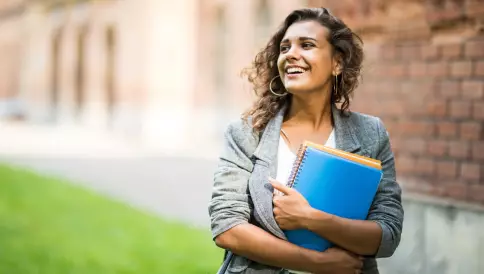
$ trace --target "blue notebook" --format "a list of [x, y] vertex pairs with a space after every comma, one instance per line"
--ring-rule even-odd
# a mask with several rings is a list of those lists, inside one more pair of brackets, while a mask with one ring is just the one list
[[[294, 188], [304, 196], [312, 207], [325, 212], [345, 218], [362, 220], [366, 219], [373, 200], [376, 193], [382, 176], [381, 165], [380, 161], [319, 145], [309, 142], [305, 142], [300, 149], [288, 182], [288, 186]], [[303, 247], [319, 251], [323, 251], [332, 246], [331, 242], [308, 230], [288, 230], [284, 231], [288, 241]]]

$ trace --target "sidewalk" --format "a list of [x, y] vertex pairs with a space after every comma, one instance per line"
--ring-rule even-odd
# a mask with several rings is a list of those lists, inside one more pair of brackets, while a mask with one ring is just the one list
[[[81, 128], [69, 127], [52, 127], [15, 124], [0, 124], [0, 161], [26, 167], [41, 173], [62, 177], [88, 188], [123, 201], [136, 207], [153, 212], [165, 217], [181, 220], [191, 224], [208, 228], [209, 224], [207, 208], [211, 193], [213, 175], [217, 162], [209, 157], [199, 157], [191, 151], [184, 153], [164, 153], [140, 145], [135, 139], [131, 140], [103, 132], [86, 131]], [[207, 146], [199, 149], [212, 149]]]
[[211, 159], [212, 160], [218, 156], [218, 144], [214, 141], [202, 140], [202, 144], [194, 142], [183, 148], [178, 148], [164, 149], [152, 144], [150, 145], [144, 143], [140, 137], [133, 136], [129, 137], [124, 137], [117, 133], [113, 133], [103, 130], [96, 130], [75, 126], [37, 125], [18, 123], [10, 123], [0, 122], [0, 156], [5, 157], [39, 157], [54, 158], [63, 157], [100, 158], [126, 158], [139, 157], [165, 156]]

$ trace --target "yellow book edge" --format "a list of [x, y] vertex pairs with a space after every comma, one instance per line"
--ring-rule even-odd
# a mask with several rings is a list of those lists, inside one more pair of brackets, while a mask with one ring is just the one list
[[305, 146], [309, 146], [326, 152], [352, 161], [357, 162], [361, 164], [376, 168], [376, 169], [380, 170], [382, 169], [381, 165], [381, 161], [371, 158], [352, 153], [347, 152], [342, 150], [332, 148], [322, 145], [314, 143], [309, 141], [305, 141], [304, 144]]

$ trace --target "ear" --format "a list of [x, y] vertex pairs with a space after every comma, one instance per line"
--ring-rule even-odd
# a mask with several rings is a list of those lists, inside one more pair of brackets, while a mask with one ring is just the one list
[[333, 56], [332, 61], [332, 75], [335, 76], [339, 75], [342, 71], [342, 59], [341, 54], [337, 53], [336, 52]]

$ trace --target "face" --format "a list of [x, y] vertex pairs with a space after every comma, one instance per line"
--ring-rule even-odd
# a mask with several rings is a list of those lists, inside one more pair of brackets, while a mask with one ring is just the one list
[[323, 89], [330, 81], [337, 71], [337, 62], [333, 57], [331, 44], [327, 40], [329, 32], [327, 28], [315, 21], [304, 21], [292, 24], [287, 30], [280, 44], [280, 54], [278, 58], [278, 68], [281, 79], [287, 91], [294, 94], [304, 92], [309, 92]]

